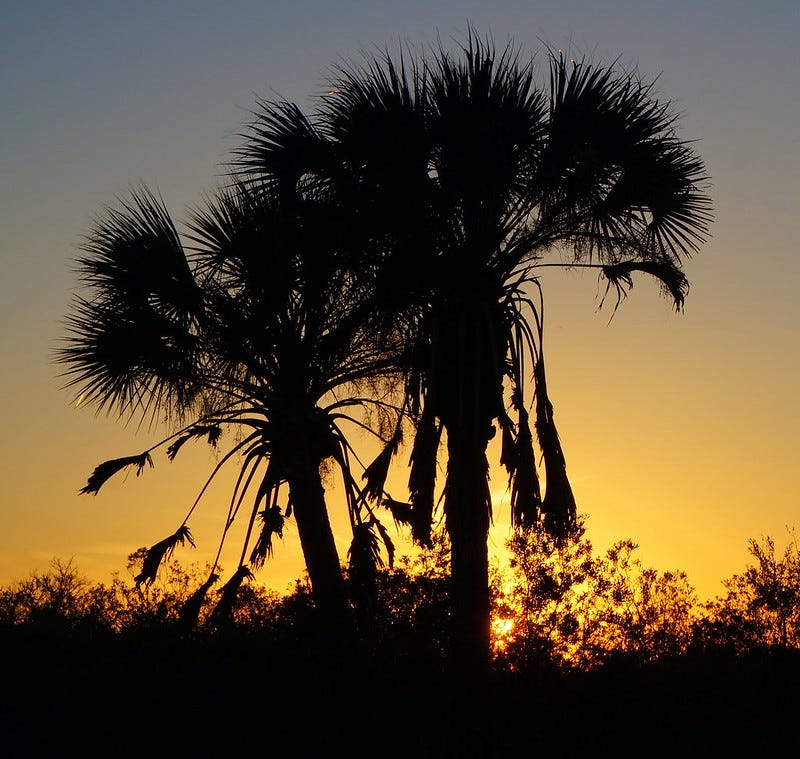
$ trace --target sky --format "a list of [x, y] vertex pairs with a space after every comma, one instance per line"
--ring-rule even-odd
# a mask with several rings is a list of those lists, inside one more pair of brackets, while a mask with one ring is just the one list
[[[639, 71], [682, 115], [678, 128], [706, 161], [715, 213], [711, 239], [685, 267], [692, 287], [683, 314], [676, 314], [654, 285], [640, 280], [609, 324], [610, 310], [598, 311], [600, 291], [594, 274], [551, 270], [542, 277], [547, 306], [545, 330], [549, 387], [579, 509], [587, 515], [588, 535], [600, 551], [623, 537], [639, 542], [642, 561], [661, 570], [683, 569], [703, 598], [722, 593], [721, 580], [745, 567], [748, 539], [771, 535], [780, 546], [800, 522], [798, 370], [800, 366], [800, 282], [798, 181], [800, 168], [800, 5], [793, 2], [576, 1], [463, 2], [359, 0], [270, 2], [27, 2], [0, 8], [0, 258], [0, 415], [6, 428], [0, 440], [0, 585], [47, 568], [52, 558], [72, 559], [89, 577], [102, 580], [124, 570], [127, 554], [174, 531], [216, 460], [199, 444], [169, 464], [163, 455], [140, 478], [116, 476], [96, 497], [77, 494], [94, 466], [105, 459], [137, 453], [157, 441], [159, 433], [75, 407], [52, 359], [77, 282], [72, 262], [94, 215], [142, 181], [160, 192], [175, 216], [181, 217], [217, 185], [258, 97], [287, 99], [312, 108], [332, 67], [402, 42], [420, 46], [463, 39], [469, 23], [501, 44], [510, 39], [541, 62], [546, 45]], [[181, 557], [202, 563], [214, 556], [229, 481], [219, 482], [190, 523], [199, 547]], [[258, 579], [281, 589], [303, 570], [296, 532], [290, 529]], [[493, 465], [490, 483], [497, 502], [491, 540], [497, 550], [509, 534], [504, 475]], [[340, 555], [347, 553], [346, 522], [334, 481], [328, 486]], [[408, 452], [393, 478], [402, 483]]]

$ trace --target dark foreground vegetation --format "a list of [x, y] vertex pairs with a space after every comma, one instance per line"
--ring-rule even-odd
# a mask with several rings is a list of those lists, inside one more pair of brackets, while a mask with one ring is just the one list
[[[0, 589], [0, 648], [4, 678], [0, 707], [1, 756], [154, 756], [269, 755], [288, 752], [295, 756], [476, 756], [458, 740], [463, 727], [452, 718], [448, 695], [447, 550], [439, 543], [436, 550], [379, 573], [374, 603], [360, 609], [361, 651], [356, 664], [332, 656], [325, 632], [316, 622], [309, 587], [300, 581], [290, 593], [278, 594], [252, 583], [244, 585], [229, 616], [214, 614], [215, 593], [209, 593], [198, 629], [183, 628], [180, 613], [203, 568], [186, 570], [173, 562], [155, 584], [137, 587], [117, 576], [108, 585], [89, 582], [69, 563], [55, 562], [50, 570]], [[751, 565], [725, 582], [726, 595], [701, 604], [683, 572], [659, 572], [641, 566], [631, 541], [622, 541], [600, 556], [583, 536], [559, 547], [541, 532], [512, 542], [512, 567], [494, 582], [494, 663], [483, 720], [489, 756], [791, 756], [800, 746], [796, 717], [800, 699], [800, 556], [795, 542], [780, 554], [770, 539], [751, 542]], [[142, 553], [132, 555], [129, 569], [135, 572]]]

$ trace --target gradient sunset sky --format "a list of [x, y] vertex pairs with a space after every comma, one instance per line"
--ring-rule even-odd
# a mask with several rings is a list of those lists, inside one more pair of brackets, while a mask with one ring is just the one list
[[[162, 453], [141, 477], [117, 475], [96, 497], [77, 495], [94, 466], [105, 459], [137, 453], [158, 440], [158, 430], [139, 429], [74, 406], [52, 360], [75, 284], [72, 260], [93, 216], [140, 181], [159, 191], [177, 218], [217, 185], [257, 97], [289, 99], [313, 108], [330, 66], [400, 42], [420, 45], [464, 39], [468, 22], [502, 46], [510, 37], [546, 71], [545, 45], [638, 70], [683, 114], [678, 133], [694, 141], [707, 166], [716, 219], [710, 241], [685, 267], [692, 286], [684, 314], [676, 314], [652, 283], [640, 279], [609, 325], [610, 308], [598, 311], [601, 290], [593, 273], [548, 271], [542, 278], [547, 307], [545, 335], [551, 396], [580, 512], [588, 514], [589, 535], [600, 550], [627, 536], [639, 543], [642, 560], [660, 569], [684, 569], [703, 598], [723, 592], [720, 580], [745, 566], [747, 538], [771, 534], [781, 546], [800, 519], [798, 378], [800, 367], [800, 5], [795, 1], [556, 2], [312, 1], [144, 2], [29, 2], [0, 9], [0, 256], [0, 402], [4, 427], [0, 453], [0, 584], [45, 568], [53, 557], [72, 558], [85, 573], [99, 580], [124, 567], [127, 553], [167, 536], [178, 526], [215, 459], [200, 443], [169, 465]], [[199, 547], [185, 558], [202, 562], [213, 557], [225, 509], [228, 479], [215, 488], [190, 524]], [[282, 588], [303, 568], [296, 531], [291, 527], [258, 579]], [[506, 479], [496, 466], [491, 479], [498, 503], [491, 540], [498, 547], [508, 535], [508, 508], [501, 505]], [[341, 556], [346, 554], [348, 529], [335, 482], [329, 489]]]

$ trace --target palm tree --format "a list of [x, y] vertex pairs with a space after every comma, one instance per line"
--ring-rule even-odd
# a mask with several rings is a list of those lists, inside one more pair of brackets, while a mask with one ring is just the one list
[[[443, 503], [452, 550], [452, 609], [455, 659], [468, 671], [485, 673], [489, 654], [489, 606], [486, 539], [491, 516], [486, 450], [498, 424], [503, 437], [502, 460], [510, 474], [514, 523], [521, 528], [541, 521], [553, 535], [564, 538], [575, 529], [575, 505], [548, 395], [542, 346], [543, 306], [537, 268], [548, 265], [594, 267], [622, 297], [638, 271], [657, 277], [680, 309], [688, 287], [681, 263], [706, 239], [711, 204], [700, 188], [705, 178], [703, 163], [674, 132], [674, 114], [637, 75], [550, 54], [548, 82], [537, 84], [534, 67], [510, 45], [501, 50], [472, 33], [456, 55], [439, 48], [417, 60], [387, 55], [338, 72], [318, 110], [309, 117], [289, 103], [262, 103], [239, 156], [239, 172], [290, 193], [299, 186], [321, 188], [358, 218], [363, 238], [364, 268], [379, 268], [383, 278], [378, 300], [388, 313], [403, 314], [408, 323], [407, 408], [418, 429], [411, 454], [410, 509], [389, 501], [407, 519], [420, 543], [429, 540], [438, 445], [444, 430], [448, 460]], [[526, 389], [532, 379], [534, 432], [544, 462], [546, 489], [541, 495]]]
[[[215, 446], [224, 429], [235, 431], [235, 442], [215, 468], [199, 497], [227, 461], [239, 462], [240, 470], [223, 528], [223, 541], [240, 511], [247, 511], [246, 534], [238, 568], [224, 588], [212, 619], [218, 622], [229, 615], [239, 587], [272, 551], [272, 536], [282, 534], [284, 519], [294, 514], [316, 604], [330, 634], [345, 643], [352, 634], [348, 599], [326, 505], [320, 468], [327, 459], [342, 467], [355, 542], [364, 542], [364, 533], [387, 537], [350, 473], [351, 449], [341, 428], [344, 421], [363, 425], [356, 412], [367, 401], [390, 414], [391, 405], [361, 397], [357, 389], [385, 377], [393, 359], [386, 336], [379, 341], [366, 277], [357, 277], [346, 263], [352, 225], [320, 199], [297, 192], [290, 209], [267, 188], [232, 184], [191, 215], [185, 244], [161, 200], [145, 189], [117, 208], [107, 210], [88, 235], [78, 266], [89, 297], [79, 297], [69, 318], [69, 335], [58, 356], [84, 401], [127, 417], [166, 416], [175, 432], [140, 455], [107, 461], [95, 470], [82, 492], [96, 493], [109, 477], [126, 466], [152, 464], [151, 452], [165, 443], [170, 460], [191, 437], [206, 437]], [[149, 548], [136, 583], [153, 581], [160, 563], [181, 543], [193, 540], [187, 525], [197, 500], [176, 532]], [[204, 596], [216, 579], [216, 560], [210, 576], [184, 611], [190, 620], [196, 619]], [[356, 553], [355, 564], [378, 560], [377, 549], [370, 554]]]

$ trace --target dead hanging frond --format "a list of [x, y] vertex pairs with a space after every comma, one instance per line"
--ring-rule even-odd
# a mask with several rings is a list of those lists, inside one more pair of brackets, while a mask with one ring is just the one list
[[186, 525], [182, 525], [174, 534], [155, 544], [146, 551], [143, 562], [141, 572], [134, 578], [137, 588], [143, 583], [150, 585], [156, 578], [158, 569], [163, 561], [169, 560], [178, 545], [184, 546], [187, 541], [192, 547], [196, 547], [190, 531]]
[[404, 502], [397, 501], [388, 497], [383, 500], [383, 506], [389, 509], [396, 524], [402, 524], [411, 527], [414, 521], [414, 513], [411, 504]]
[[546, 380], [543, 359], [541, 353], [534, 369], [536, 393], [536, 418], [535, 427], [545, 466], [546, 490], [541, 506], [546, 531], [558, 540], [562, 540], [573, 534], [576, 528], [577, 520], [575, 499], [567, 476], [565, 459], [553, 417], [553, 408], [547, 393]]
[[374, 502], [383, 498], [385, 485], [391, 460], [402, 441], [401, 419], [398, 421], [393, 434], [380, 453], [370, 465], [366, 467], [362, 478], [366, 483], [362, 491], [365, 497]]
[[351, 574], [365, 575], [374, 574], [378, 566], [384, 566], [380, 553], [380, 543], [378, 537], [372, 530], [372, 526], [368, 521], [353, 526], [353, 538], [348, 553]]
[[285, 517], [280, 506], [274, 505], [258, 513], [262, 524], [261, 531], [250, 557], [250, 563], [255, 568], [260, 568], [268, 557], [272, 556], [273, 546], [272, 540], [274, 534], [282, 539], [285, 521]]
[[438, 450], [440, 442], [442, 429], [436, 422], [435, 416], [426, 404], [418, 422], [410, 459], [410, 471], [408, 484], [412, 509], [412, 538], [420, 545], [431, 548], [432, 544], [431, 534], [434, 508]]
[[195, 437], [206, 436], [208, 442], [212, 447], [216, 447], [222, 432], [222, 428], [218, 425], [195, 425], [168, 446], [166, 453], [170, 461], [174, 459], [181, 448], [186, 442]]
[[377, 519], [377, 518], [373, 519], [374, 524], [377, 529], [386, 550], [387, 554], [388, 568], [392, 569], [394, 565], [395, 547], [388, 532], [383, 524]]
[[245, 581], [254, 579], [252, 572], [247, 566], [241, 565], [219, 592], [219, 600], [209, 616], [208, 624], [215, 629], [227, 625], [232, 621], [233, 613], [241, 586]]
[[180, 608], [178, 615], [181, 624], [185, 629], [190, 630], [197, 626], [201, 610], [209, 590], [219, 580], [219, 575], [215, 573], [211, 573], [207, 580], [198, 588], [194, 592], [184, 604]]
[[373, 520], [353, 525], [353, 538], [348, 552], [349, 564], [348, 575], [352, 600], [361, 614], [369, 617], [374, 610], [377, 600], [377, 569], [384, 566], [380, 550], [380, 541], [378, 535], [372, 530]]
[[[501, 459], [509, 474], [509, 483], [511, 490], [511, 519], [513, 528], [524, 531], [535, 525], [541, 515], [542, 503], [540, 485], [536, 466], [532, 432], [530, 428], [529, 415], [521, 397], [515, 397], [514, 403], [518, 413], [518, 420], [516, 436], [512, 437], [510, 418], [500, 419], [503, 432], [503, 452]], [[506, 454], [506, 446], [510, 447]]]
[[622, 299], [627, 297], [627, 293], [633, 286], [632, 272], [639, 271], [649, 274], [659, 280], [664, 290], [670, 295], [673, 300], [676, 310], [681, 311], [690, 286], [685, 275], [675, 264], [668, 260], [660, 261], [628, 261], [602, 266], [602, 274], [607, 281], [606, 291], [601, 302], [601, 308], [612, 285], [616, 292], [616, 301], [612, 315], [616, 312]]
[[506, 468], [510, 478], [513, 478], [517, 468], [517, 462], [518, 456], [513, 422], [507, 414], [502, 414], [499, 419], [501, 431], [501, 447], [500, 464]]
[[96, 495], [108, 479], [123, 469], [132, 466], [136, 466], [136, 476], [140, 475], [145, 465], [153, 466], [153, 462], [148, 450], [138, 455], [119, 458], [107, 461], [100, 464], [96, 467], [88, 479], [87, 484], [79, 491], [82, 495], [91, 493]]

